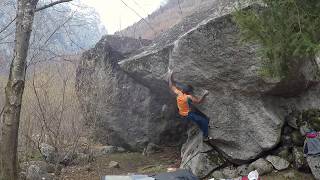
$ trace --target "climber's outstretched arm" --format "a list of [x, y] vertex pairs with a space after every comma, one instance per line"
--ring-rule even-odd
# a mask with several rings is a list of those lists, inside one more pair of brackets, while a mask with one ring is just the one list
[[204, 94], [200, 97], [202, 98], [199, 98], [194, 96], [190, 96], [191, 99], [193, 103], [198, 104], [203, 102], [205, 98], [209, 93], [209, 91], [205, 90]]
[[168, 74], [169, 73], [168, 83], [169, 81], [169, 88], [171, 89], [172, 93], [173, 91], [176, 95], [177, 89], [174, 82], [173, 77], [173, 70], [169, 70]]

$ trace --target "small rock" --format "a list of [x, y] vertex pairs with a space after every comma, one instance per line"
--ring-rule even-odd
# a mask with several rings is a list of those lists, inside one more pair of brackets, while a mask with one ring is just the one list
[[120, 168], [120, 167], [119, 163], [115, 161], [111, 161], [109, 164], [109, 168]]
[[125, 149], [121, 147], [117, 147], [117, 151], [120, 153], [126, 152], [126, 150]]
[[43, 142], [40, 146], [40, 151], [41, 153], [44, 157], [47, 162], [54, 163], [57, 161], [57, 157], [58, 157], [57, 153], [54, 147], [44, 143]]
[[237, 169], [231, 166], [229, 167], [223, 168], [222, 171], [223, 175], [227, 178], [236, 178], [238, 176], [237, 171]]
[[280, 157], [276, 156], [268, 155], [270, 156], [267, 156], [266, 160], [270, 162], [276, 170], [283, 170], [288, 168], [290, 164], [288, 161]]
[[39, 167], [35, 165], [32, 165], [28, 168], [26, 176], [26, 180], [41, 180], [41, 174], [40, 169]]
[[47, 172], [48, 170], [48, 164], [46, 162], [42, 161], [31, 161], [29, 162], [24, 162], [20, 163], [20, 167], [21, 171], [27, 171], [27, 170], [31, 165], [35, 165], [35, 166], [39, 167], [41, 172]]
[[160, 152], [161, 151], [161, 147], [153, 143], [149, 143], [145, 149], [144, 150], [143, 155], [147, 155], [147, 156], [151, 154], [153, 154], [157, 152]]
[[237, 174], [243, 176], [247, 176], [249, 173], [250, 172], [248, 168], [248, 165], [244, 164], [245, 165], [238, 166], [237, 169]]
[[320, 156], [307, 156], [307, 162], [310, 168], [312, 173], [315, 178], [315, 179], [320, 180]]
[[265, 160], [266, 159], [261, 158], [257, 160], [250, 164], [248, 169], [249, 169], [250, 172], [256, 170], [257, 170], [260, 175], [266, 174], [271, 172], [273, 171], [273, 167], [272, 164]]
[[309, 167], [307, 162], [304, 156], [303, 152], [303, 148], [301, 147], [294, 147], [293, 149], [294, 165], [295, 168], [301, 171], [309, 171]]
[[57, 179], [54, 173], [47, 173], [41, 176], [41, 180], [53, 180]]
[[109, 154], [116, 153], [118, 148], [114, 146], [104, 146], [103, 148], [102, 146], [101, 153], [104, 155], [108, 155]]
[[[91, 152], [91, 155], [94, 157], [102, 156], [103, 155], [107, 155], [119, 152], [119, 147], [113, 146], [101, 146], [99, 147], [94, 147]], [[120, 151], [122, 150], [120, 147]]]
[[217, 179], [221, 179], [225, 178], [224, 174], [219, 170], [215, 171], [209, 176]]

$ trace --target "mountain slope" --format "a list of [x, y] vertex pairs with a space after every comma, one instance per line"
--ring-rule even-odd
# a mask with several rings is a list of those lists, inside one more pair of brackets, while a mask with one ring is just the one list
[[169, 0], [166, 4], [148, 16], [145, 20], [141, 20], [133, 25], [128, 27], [121, 31], [114, 33], [117, 35], [132, 37], [134, 38], [153, 39], [158, 35], [166, 31], [170, 28], [179, 23], [183, 18], [192, 14], [196, 12], [201, 12], [205, 10], [217, 1], [213, 0]]

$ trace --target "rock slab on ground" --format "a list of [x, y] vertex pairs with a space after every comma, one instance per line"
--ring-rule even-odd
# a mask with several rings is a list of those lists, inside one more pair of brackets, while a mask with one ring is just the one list
[[283, 170], [288, 168], [290, 164], [288, 161], [282, 158], [277, 156], [270, 155], [266, 157], [266, 160], [270, 162], [276, 170]]
[[312, 173], [316, 180], [320, 180], [320, 156], [308, 156], [307, 159], [308, 164], [312, 172]]
[[120, 168], [120, 164], [119, 163], [115, 161], [111, 161], [109, 164], [109, 168]]
[[145, 149], [144, 148], [143, 155], [146, 155], [147, 156], [161, 151], [161, 147], [160, 146], [153, 143], [149, 143]]
[[216, 169], [217, 169], [221, 166], [226, 162], [224, 158], [216, 151], [205, 143], [200, 143], [198, 142], [202, 142], [202, 135], [198, 134], [194, 129], [192, 129], [188, 131], [189, 137], [187, 141], [183, 146], [181, 155], [182, 157], [180, 168], [187, 169], [191, 170], [192, 172], [193, 173], [199, 177], [204, 177], [206, 176]]
[[250, 164], [248, 169], [249, 169], [250, 172], [256, 170], [257, 170], [260, 175], [263, 175], [269, 173], [273, 171], [273, 167], [272, 164], [265, 160], [266, 159], [261, 158], [257, 160]]

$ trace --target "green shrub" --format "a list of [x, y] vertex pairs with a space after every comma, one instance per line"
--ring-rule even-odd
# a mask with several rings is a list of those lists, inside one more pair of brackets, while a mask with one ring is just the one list
[[312, 60], [319, 51], [320, 31], [320, 0], [261, 0], [259, 8], [238, 9], [234, 14], [234, 19], [240, 29], [241, 40], [245, 42], [252, 42], [261, 44], [260, 52], [262, 63], [261, 71], [262, 75], [269, 77], [283, 78], [287, 76], [297, 66], [304, 60]]

